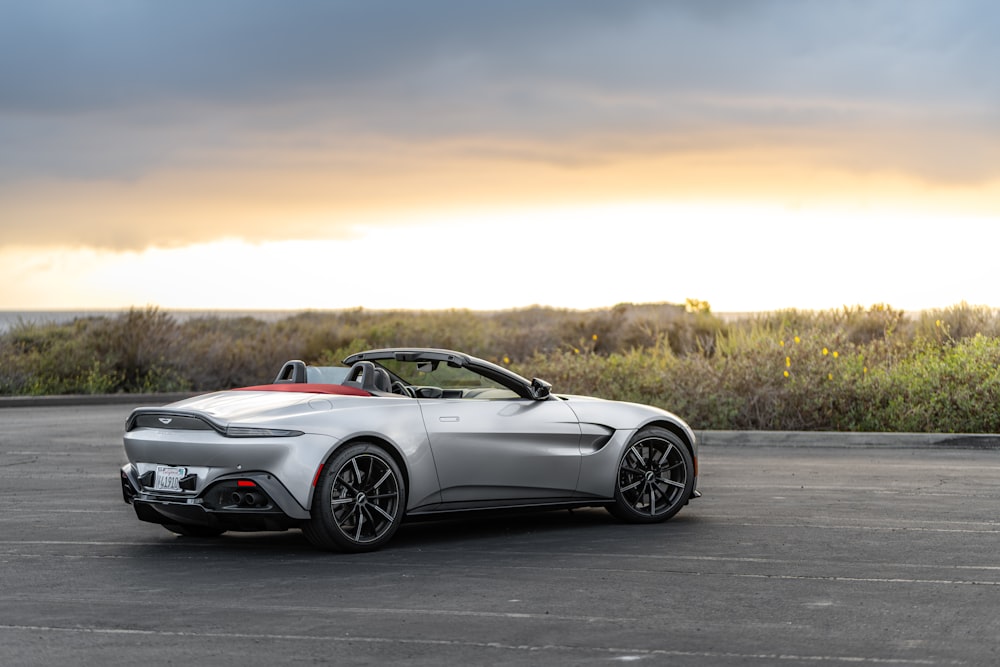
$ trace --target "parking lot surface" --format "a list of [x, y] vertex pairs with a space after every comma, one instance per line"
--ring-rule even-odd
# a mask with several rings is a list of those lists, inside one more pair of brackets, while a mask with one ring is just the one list
[[345, 555], [316, 551], [299, 533], [229, 534], [210, 540], [177, 537], [157, 526], [141, 523], [121, 500], [117, 469], [124, 462], [120, 436], [130, 405], [5, 408], [0, 417], [0, 665], [90, 664], [446, 664], [567, 665], [639, 663], [681, 665], [993, 665], [1000, 660], [1000, 451], [989, 449], [851, 446], [740, 446], [738, 437], [702, 448], [700, 488], [704, 494], [668, 523], [655, 526], [621, 525], [600, 509], [404, 525], [388, 548], [373, 554]]

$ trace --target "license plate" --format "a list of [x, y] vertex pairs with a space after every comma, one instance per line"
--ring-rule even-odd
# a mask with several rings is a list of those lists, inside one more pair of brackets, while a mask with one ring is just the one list
[[154, 489], [160, 491], [181, 491], [179, 484], [181, 479], [187, 474], [187, 468], [183, 467], [176, 467], [156, 465], [155, 476]]

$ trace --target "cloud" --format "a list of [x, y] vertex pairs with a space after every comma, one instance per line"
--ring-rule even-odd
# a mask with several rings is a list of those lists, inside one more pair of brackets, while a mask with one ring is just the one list
[[[933, 0], [680, 2], [571, 0], [474, 3], [458, 0], [272, 3], [261, 0], [81, 3], [40, 0], [6, 7], [0, 37], [0, 243], [62, 243], [131, 248], [237, 235], [257, 240], [279, 234], [342, 236], [360, 219], [410, 205], [423, 209], [539, 197], [542, 184], [556, 197], [585, 192], [623, 195], [623, 175], [633, 176], [635, 196], [675, 195], [684, 173], [705, 173], [701, 190], [726, 197], [759, 171], [836, 170], [862, 175], [890, 173], [936, 185], [974, 185], [1000, 178], [1000, 140], [996, 133], [1000, 85], [989, 64], [1000, 61], [1000, 44], [991, 35], [1000, 7], [988, 0], [941, 3]], [[753, 153], [756, 166], [737, 169]]]

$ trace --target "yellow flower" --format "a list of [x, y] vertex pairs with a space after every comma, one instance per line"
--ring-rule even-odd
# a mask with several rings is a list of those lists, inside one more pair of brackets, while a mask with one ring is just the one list
[[839, 352], [837, 351], [835, 351], [832, 353], [834, 358], [838, 358], [839, 356]]
[[503, 358], [503, 363], [506, 364], [510, 364], [510, 360], [508, 356], [505, 355]]
[[822, 350], [822, 354], [823, 356], [827, 356], [829, 353], [829, 352], [828, 348], [824, 347]]
[[833, 376], [832, 373], [829, 373], [828, 376], [828, 380], [833, 380]]
[[574, 347], [573, 349], [575, 354], [579, 354], [580, 352], [580, 350], [579, 349]]
[[592, 340], [596, 342], [598, 340], [598, 336], [597, 334], [593, 334], [592, 336]]
[[784, 340], [779, 340], [778, 342], [779, 346], [784, 347], [785, 345], [785, 344]]
[[867, 366], [864, 366], [863, 369], [863, 373], [866, 374], [868, 373], [868, 369]]
[[786, 357], [785, 362], [786, 367], [790, 367], [791, 363], [791, 361], [790, 357]]
[[801, 342], [801, 340], [799, 336], [795, 336], [794, 338], [794, 342], [797, 344]]
[[789, 371], [785, 370], [783, 374], [786, 378], [790, 377], [790, 375]]
[[942, 322], [939, 318], [937, 321], [936, 319], [935, 326], [937, 327], [941, 327], [942, 323]]

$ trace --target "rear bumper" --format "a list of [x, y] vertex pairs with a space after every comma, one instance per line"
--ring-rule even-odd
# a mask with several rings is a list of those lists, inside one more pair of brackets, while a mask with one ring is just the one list
[[194, 525], [237, 531], [282, 530], [298, 526], [309, 517], [309, 512], [298, 504], [285, 487], [272, 475], [262, 472], [253, 472], [219, 478], [199, 494], [157, 492], [143, 484], [137, 476], [134, 466], [127, 464], [120, 470], [123, 499], [126, 503], [132, 505], [139, 519], [150, 523]]
[[293, 519], [280, 512], [257, 512], [253, 511], [233, 512], [224, 512], [208, 510], [200, 506], [136, 499], [132, 504], [137, 517], [141, 520], [152, 523], [167, 525], [175, 524], [204, 526], [229, 531], [272, 531], [285, 530], [301, 525], [301, 520]]

